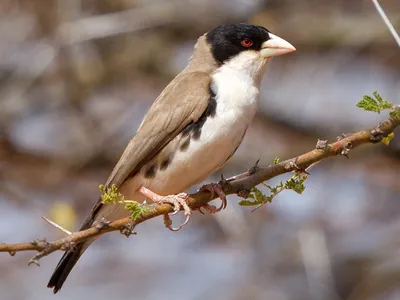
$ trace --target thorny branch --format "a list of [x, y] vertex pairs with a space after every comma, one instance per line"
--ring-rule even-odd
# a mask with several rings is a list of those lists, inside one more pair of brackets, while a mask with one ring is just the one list
[[[242, 193], [263, 182], [285, 173], [302, 170], [305, 170], [312, 165], [322, 160], [332, 156], [342, 155], [348, 157], [350, 151], [360, 145], [379, 142], [393, 132], [400, 124], [400, 118], [389, 118], [381, 123], [373, 129], [362, 131], [351, 134], [341, 135], [336, 142], [329, 144], [324, 141], [319, 141], [316, 148], [306, 153], [294, 158], [263, 168], [257, 166], [246, 172], [235, 176], [221, 182], [225, 194], [247, 194]], [[72, 248], [77, 244], [93, 237], [101, 235], [107, 232], [118, 231], [127, 236], [133, 233], [135, 226], [147, 220], [173, 212], [173, 207], [169, 204], [140, 204], [146, 208], [134, 221], [129, 217], [123, 218], [112, 222], [104, 221], [91, 228], [68, 235], [63, 238], [48, 243], [45, 239], [16, 244], [0, 244], [0, 252], [7, 252], [13, 256], [16, 252], [23, 251], [35, 251], [39, 252], [28, 262], [38, 264], [39, 259], [52, 253], [58, 250], [65, 251]], [[193, 209], [199, 208], [212, 200], [208, 191], [203, 190], [190, 195], [188, 202], [189, 207]]]

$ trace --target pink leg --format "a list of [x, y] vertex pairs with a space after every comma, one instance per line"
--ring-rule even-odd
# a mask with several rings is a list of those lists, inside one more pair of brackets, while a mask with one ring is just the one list
[[182, 227], [188, 223], [191, 214], [191, 210], [186, 201], [188, 197], [188, 194], [182, 193], [175, 195], [162, 196], [142, 186], [138, 191], [143, 195], [150, 199], [154, 202], [159, 204], [166, 203], [171, 203], [174, 207], [174, 211], [173, 215], [180, 211], [181, 207], [183, 208], [186, 219], [184, 223], [177, 228], [172, 228], [172, 222], [168, 214], [164, 215], [164, 223], [166, 227], [172, 231], [179, 231]]

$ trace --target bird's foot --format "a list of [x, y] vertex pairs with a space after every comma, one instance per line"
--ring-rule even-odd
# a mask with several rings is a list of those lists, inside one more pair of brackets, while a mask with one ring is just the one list
[[175, 215], [181, 210], [181, 206], [184, 211], [184, 215], [187, 217], [183, 224], [176, 228], [172, 227], [172, 221], [168, 213], [164, 215], [164, 223], [166, 227], [172, 231], [178, 231], [184, 226], [188, 223], [191, 214], [191, 210], [187, 203], [188, 195], [187, 193], [180, 193], [176, 195], [161, 196], [154, 192], [142, 186], [139, 190], [140, 193], [150, 199], [154, 202], [159, 204], [168, 203], [172, 204], [174, 208], [174, 212], [170, 215]]
[[[220, 184], [214, 183], [210, 183], [212, 184], [207, 184], [202, 186], [199, 191], [209, 191], [211, 194], [210, 198], [214, 198], [214, 195], [217, 194], [219, 198], [220, 198], [222, 202], [219, 208], [216, 208], [216, 207], [212, 205], [208, 205], [208, 204], [201, 207], [202, 208], [203, 208], [208, 212], [212, 214], [216, 213], [226, 208], [227, 204], [227, 201], [226, 196]], [[199, 208], [200, 212], [202, 211]]]

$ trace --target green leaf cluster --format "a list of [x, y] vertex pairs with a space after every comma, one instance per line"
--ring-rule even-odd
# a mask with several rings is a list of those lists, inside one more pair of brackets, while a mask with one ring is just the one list
[[131, 200], [125, 200], [123, 195], [122, 194], [118, 192], [118, 187], [117, 189], [116, 185], [112, 185], [110, 188], [106, 189], [104, 185], [100, 185], [99, 188], [100, 189], [101, 201], [104, 204], [125, 204], [125, 210], [129, 211], [131, 214], [131, 219], [135, 221], [136, 220], [144, 213], [147, 212], [147, 208], [141, 204], [135, 201]]
[[[377, 91], [373, 91], [373, 98], [367, 95], [364, 95], [362, 100], [357, 103], [357, 107], [363, 108], [365, 110], [379, 113], [384, 110], [390, 109], [391, 110], [389, 114], [392, 119], [396, 119], [400, 118], [400, 107], [381, 97], [381, 95]], [[382, 141], [385, 145], [389, 145], [390, 141], [394, 138], [394, 133], [390, 133], [387, 137], [383, 138]]]
[[357, 103], [357, 107], [363, 108], [364, 110], [369, 111], [380, 113], [382, 110], [391, 109], [392, 109], [394, 105], [389, 101], [385, 99], [382, 98], [380, 94], [376, 91], [374, 91], [373, 94], [374, 98], [373, 98], [368, 95], [364, 95], [362, 100], [361, 101]]
[[124, 198], [122, 194], [118, 192], [118, 188], [113, 184], [110, 188], [106, 189], [104, 185], [99, 185], [101, 199], [103, 204], [113, 204], [124, 203]]
[[136, 221], [142, 214], [147, 212], [148, 211], [147, 207], [146, 207], [139, 203], [135, 201], [130, 201], [125, 204], [125, 210], [127, 210], [131, 212], [131, 216], [130, 216], [133, 221]]
[[306, 174], [297, 173], [285, 182], [280, 182], [280, 184], [272, 188], [269, 184], [262, 183], [262, 185], [268, 188], [270, 192], [269, 195], [265, 195], [261, 190], [256, 187], [252, 188], [248, 197], [252, 200], [247, 199], [239, 201], [239, 205], [244, 206], [257, 206], [272, 202], [273, 198], [277, 196], [281, 192], [284, 190], [292, 190], [301, 195], [305, 189], [304, 183], [307, 178]]

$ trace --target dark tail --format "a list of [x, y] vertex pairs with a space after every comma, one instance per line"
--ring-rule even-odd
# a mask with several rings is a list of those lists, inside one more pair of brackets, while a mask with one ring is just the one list
[[[96, 236], [95, 238], [91, 238], [81, 243], [74, 246], [73, 249], [66, 251], [60, 260], [53, 273], [51, 277], [47, 286], [49, 288], [53, 288], [54, 295], [60, 290], [69, 274], [77, 262], [84, 252], [97, 238]], [[95, 216], [99, 211], [102, 206], [101, 200], [99, 200], [94, 207], [91, 212], [91, 213], [85, 221], [79, 231], [87, 229], [91, 227], [94, 221]]]
[[51, 277], [47, 286], [49, 288], [54, 288], [53, 290], [54, 294], [58, 292], [61, 288], [72, 269], [75, 265], [84, 251], [83, 247], [83, 243], [75, 246], [73, 250], [70, 250], [64, 253], [56, 268]]

